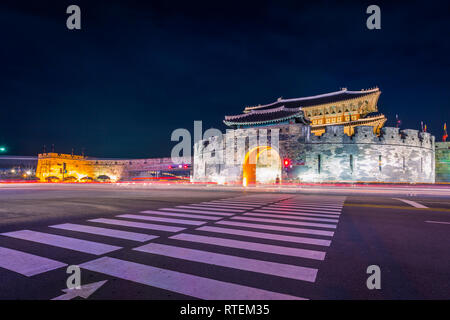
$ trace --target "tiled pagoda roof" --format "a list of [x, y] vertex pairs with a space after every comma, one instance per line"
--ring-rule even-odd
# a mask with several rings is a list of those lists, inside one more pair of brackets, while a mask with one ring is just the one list
[[251, 110], [265, 110], [279, 107], [280, 106], [285, 106], [286, 108], [307, 107], [331, 103], [343, 101], [358, 98], [378, 92], [379, 92], [379, 88], [373, 88], [375, 89], [356, 91], [348, 91], [347, 89], [343, 89], [339, 91], [318, 95], [306, 97], [289, 99], [284, 99], [280, 98], [275, 102], [269, 104], [263, 105], [254, 106], [245, 108], [244, 112], [247, 112]]
[[303, 111], [299, 108], [286, 108], [283, 106], [267, 110], [253, 110], [247, 113], [231, 116], [226, 116], [224, 122], [227, 125], [249, 125], [270, 123], [287, 121], [288, 120], [297, 118], [297, 119], [305, 124], [309, 123], [303, 118]]
[[291, 119], [295, 119], [303, 123], [307, 124], [310, 122], [304, 118], [302, 108], [317, 106], [359, 98], [380, 92], [378, 88], [373, 89], [357, 91], [348, 91], [346, 88], [336, 92], [300, 98], [288, 99], [279, 99], [275, 102], [269, 104], [250, 107], [246, 107], [243, 113], [238, 115], [226, 116], [225, 117], [224, 123], [229, 126], [236, 126], [257, 125], [283, 122]]

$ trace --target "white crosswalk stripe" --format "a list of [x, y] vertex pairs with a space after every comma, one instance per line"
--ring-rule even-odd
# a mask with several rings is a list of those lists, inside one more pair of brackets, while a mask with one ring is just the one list
[[149, 210], [144, 210], [146, 211], [142, 211], [139, 213], [158, 215], [168, 216], [175, 217], [181, 217], [197, 219], [210, 220], [218, 220], [222, 219], [222, 217], [214, 216], [209, 216], [197, 214], [193, 214], [175, 213], [168, 212]]
[[201, 209], [196, 210], [192, 209], [187, 209], [167, 208], [161, 208], [157, 210], [174, 212], [178, 212], [195, 213], [203, 214], [208, 215], [228, 216], [231, 216], [236, 214], [237, 213], [221, 212], [210, 211], [205, 208], [204, 210], [199, 210]]
[[325, 256], [325, 252], [321, 251], [288, 247], [243, 241], [216, 237], [204, 236], [182, 233], [170, 237], [170, 239], [202, 243], [212, 245], [242, 249], [253, 251], [257, 251], [274, 254], [305, 258], [317, 260], [324, 260]]
[[7, 248], [0, 247], [0, 267], [23, 275], [29, 277], [67, 266], [67, 264], [58, 261], [23, 252]]
[[282, 214], [288, 216], [310, 216], [315, 217], [334, 218], [339, 218], [340, 215], [338, 214], [316, 213], [304, 212], [280, 211], [278, 210], [263, 209], [259, 209], [257, 210], [253, 210], [252, 213], [257, 213], [278, 214]]
[[270, 205], [289, 206], [320, 206], [336, 208], [342, 207], [344, 205], [341, 203], [334, 203], [314, 202], [307, 202], [295, 203], [277, 202], [278, 203], [270, 204]]
[[238, 199], [234, 198], [232, 199], [228, 199], [216, 200], [213, 202], [228, 203], [232, 203], [251, 204], [259, 204], [263, 205], [276, 202], [279, 200], [273, 199], [258, 199], [254, 200], [250, 199]]
[[236, 269], [261, 273], [303, 281], [314, 282], [317, 274], [317, 269], [259, 260], [240, 257], [199, 250], [185, 248], [154, 243], [152, 243], [136, 248], [133, 250], [181, 259]]
[[81, 264], [82, 268], [111, 276], [162, 289], [201, 299], [210, 300], [274, 300], [278, 299], [282, 300], [303, 299], [298, 297], [226, 282], [175, 271], [158, 268], [133, 262], [107, 257], [103, 257], [98, 259]]
[[228, 208], [247, 209], [257, 208], [261, 206], [257, 205], [249, 205], [233, 204], [225, 203], [227, 204], [209, 203], [203, 203], [199, 204], [196, 204], [196, 206], [205, 208], [212, 207], [224, 209]]
[[329, 246], [332, 242], [329, 240], [319, 239], [303, 237], [274, 234], [265, 232], [259, 232], [237, 229], [207, 226], [203, 226], [195, 230], [216, 233], [229, 234], [242, 236], [247, 237], [280, 241], [307, 244], [323, 246]]
[[172, 232], [178, 232], [184, 230], [185, 230], [185, 228], [172, 226], [153, 224], [145, 223], [130, 221], [115, 219], [101, 218], [97, 218], [99, 219], [92, 219], [87, 221], [92, 222], [106, 224], [126, 227], [130, 227], [142, 229], [154, 230]]
[[181, 219], [167, 218], [157, 217], [144, 215], [126, 214], [122, 214], [124, 215], [119, 215], [116, 217], [125, 218], [152, 221], [170, 223], [174, 224], [191, 225], [201, 225], [207, 223], [204, 221], [198, 221]]
[[100, 255], [104, 254], [121, 249], [121, 247], [95, 242], [68, 237], [46, 233], [27, 230], [18, 231], [3, 233], [1, 235], [5, 236], [29, 241], [72, 250], [96, 255]]
[[255, 213], [251, 212], [253, 213], [246, 213], [242, 215], [247, 216], [251, 216], [279, 218], [294, 220], [298, 220], [317, 221], [326, 222], [337, 223], [338, 221], [337, 219], [317, 218], [307, 217], [303, 217], [290, 215], [282, 215], [263, 213]]
[[339, 212], [343, 210], [340, 208], [332, 208], [321, 206], [308, 207], [306, 206], [291, 207], [283, 206], [269, 206], [265, 207], [268, 209], [285, 210], [315, 210], [334, 212]]
[[314, 227], [326, 228], [335, 229], [337, 225], [331, 224], [313, 223], [307, 222], [295, 221], [291, 221], [276, 219], [272, 219], [258, 218], [250, 217], [236, 216], [238, 217], [233, 217], [230, 219], [239, 220], [252, 221], [268, 223], [282, 224], [291, 225], [296, 225]]
[[213, 204], [219, 206], [227, 207], [227, 206], [239, 207], [259, 207], [267, 205], [267, 203], [258, 203], [240, 202], [210, 202], [210, 204]]
[[68, 223], [64, 223], [66, 224], [53, 225], [49, 227], [59, 229], [73, 231], [92, 234], [100, 235], [108, 237], [117, 238], [134, 241], [143, 242], [149, 241], [153, 239], [158, 238], [158, 236], [151, 235], [133, 232], [119, 230], [106, 228], [96, 227], [84, 225]]
[[277, 208], [273, 208], [265, 207], [260, 209], [256, 209], [253, 211], [258, 211], [262, 210], [266, 211], [271, 210], [285, 212], [291, 212], [296, 213], [294, 212], [305, 213], [316, 213], [333, 214], [338, 215], [342, 212], [340, 211], [333, 211], [321, 209], [295, 209]]
[[257, 229], [271, 230], [276, 231], [280, 231], [294, 233], [307, 234], [325, 236], [333, 237], [335, 232], [322, 230], [303, 228], [288, 227], [262, 224], [252, 223], [248, 223], [233, 221], [224, 221], [226, 220], [217, 222], [217, 224], [226, 225], [241, 227], [245, 227]]
[[[224, 208], [208, 208], [208, 210], [217, 211], [221, 211], [232, 212], [239, 213], [244, 212], [247, 210], [237, 209], [233, 208], [233, 209], [228, 208], [224, 210]], [[181, 206], [177, 206], [177, 208], [194, 209], [198, 209], [203, 210], [206, 209], [200, 206], [188, 205], [189, 206], [183, 205]]]

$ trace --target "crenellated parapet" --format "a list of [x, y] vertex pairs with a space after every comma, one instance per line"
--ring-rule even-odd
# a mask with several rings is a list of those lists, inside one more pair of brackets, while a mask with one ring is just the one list
[[304, 140], [305, 143], [314, 143], [331, 144], [335, 143], [348, 144], [373, 144], [388, 145], [411, 146], [430, 149], [434, 149], [434, 137], [429, 133], [411, 129], [400, 130], [399, 128], [391, 127], [383, 127], [379, 135], [375, 134], [371, 126], [362, 126], [356, 127], [353, 135], [349, 136], [344, 131], [344, 126], [329, 126], [321, 136], [312, 136], [309, 140]]
[[[245, 155], [256, 146], [271, 146], [277, 151], [281, 159], [289, 159], [293, 165], [284, 170], [282, 180], [287, 181], [322, 182], [333, 181], [368, 181], [391, 182], [434, 182], [435, 165], [434, 160], [434, 137], [429, 133], [416, 130], [387, 127], [382, 128], [379, 134], [375, 134], [372, 126], [356, 126], [353, 135], [348, 135], [343, 125], [327, 126], [324, 133], [319, 136], [311, 133], [311, 127], [300, 124], [292, 124], [258, 128], [229, 130], [221, 137], [213, 137], [199, 142], [203, 146], [209, 146], [194, 153], [194, 180], [203, 181], [239, 181], [242, 177], [242, 165]], [[237, 162], [221, 164], [210, 162], [208, 165], [208, 159], [222, 149], [225, 159], [233, 158]], [[272, 136], [273, 131], [278, 134]]]

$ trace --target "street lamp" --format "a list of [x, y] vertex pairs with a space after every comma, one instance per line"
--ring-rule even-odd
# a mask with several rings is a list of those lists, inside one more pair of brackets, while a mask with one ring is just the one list
[[0, 146], [0, 153], [3, 153], [7, 151], [5, 150], [7, 150], [5, 146]]

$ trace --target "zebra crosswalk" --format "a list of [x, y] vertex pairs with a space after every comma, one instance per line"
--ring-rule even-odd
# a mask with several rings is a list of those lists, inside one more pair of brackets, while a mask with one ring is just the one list
[[[83, 270], [151, 287], [157, 290], [166, 290], [193, 298], [208, 299], [307, 299], [308, 291], [302, 292], [302, 283], [314, 284], [338, 226], [345, 197], [335, 196], [315, 196], [268, 194], [257, 194], [149, 210], [106, 217], [50, 225], [43, 230], [18, 230], [0, 234], [0, 277], [3, 272], [15, 273], [25, 277], [35, 277], [45, 273], [54, 272], [70, 264], [78, 264], [63, 257], [48, 256], [53, 248], [84, 253], [93, 258], [78, 262]], [[22, 247], [16, 248], [11, 244], [3, 245], [9, 239], [34, 244], [34, 248], [43, 248], [41, 255]], [[299, 285], [289, 289], [274, 284], [283, 279], [299, 281]], [[230, 272], [242, 272], [246, 277], [230, 277]], [[163, 262], [178, 261], [169, 267]]]
[[188, 260], [198, 262], [237, 269], [263, 273], [293, 279], [314, 282], [317, 274], [317, 269], [292, 265], [290, 265], [242, 257], [186, 248], [155, 243], [150, 243], [134, 249], [133, 250], [154, 254], [172, 257], [184, 260]]

